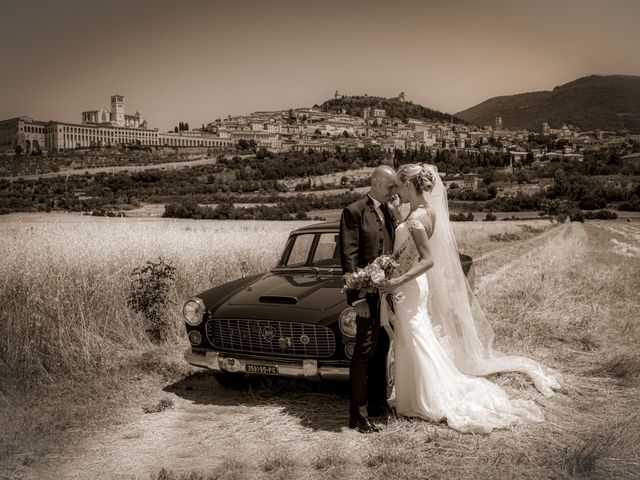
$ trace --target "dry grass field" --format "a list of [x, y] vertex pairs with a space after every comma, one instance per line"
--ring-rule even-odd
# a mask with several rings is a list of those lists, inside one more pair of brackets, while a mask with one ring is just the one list
[[[186, 345], [178, 312], [182, 299], [213, 284], [239, 276], [239, 263], [246, 260], [252, 272], [274, 265], [293, 222], [221, 222], [14, 214], [0, 217], [0, 302], [0, 478], [151, 478], [155, 479], [432, 478], [639, 478], [640, 417], [638, 413], [640, 386], [640, 298], [640, 224], [623, 222], [552, 225], [545, 221], [455, 223], [460, 249], [476, 258], [477, 295], [496, 331], [496, 344], [502, 351], [528, 354], [564, 373], [563, 389], [551, 398], [543, 398], [524, 377], [515, 373], [493, 377], [513, 396], [532, 398], [545, 408], [546, 423], [522, 425], [487, 435], [462, 435], [441, 424], [392, 418], [380, 434], [364, 436], [346, 429], [348, 394], [344, 384], [320, 384], [257, 378], [238, 389], [223, 389], [208, 373], [186, 366], [180, 356]], [[176, 266], [174, 329], [168, 345], [155, 348], [142, 337], [142, 320], [125, 305], [131, 269], [160, 257]]]
[[[131, 269], [161, 258], [177, 268], [177, 278], [172, 300], [179, 305], [184, 297], [239, 276], [241, 262], [246, 260], [250, 272], [263, 271], [275, 264], [290, 229], [301, 223], [279, 222], [201, 222], [189, 220], [106, 218], [57, 214], [12, 214], [0, 218], [0, 243], [4, 255], [0, 267], [0, 276], [3, 310], [1, 328], [4, 359], [14, 371], [30, 381], [41, 376], [59, 378], [83, 367], [94, 368], [112, 360], [114, 352], [143, 344], [139, 320], [126, 306]], [[177, 307], [174, 320], [176, 339], [183, 334]]]

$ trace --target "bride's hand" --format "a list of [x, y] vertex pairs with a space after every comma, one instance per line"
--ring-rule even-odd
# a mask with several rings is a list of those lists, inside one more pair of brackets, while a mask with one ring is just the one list
[[388, 280], [384, 280], [379, 286], [379, 290], [381, 294], [390, 293], [392, 292], [402, 283], [399, 278], [393, 278]]
[[394, 195], [388, 203], [387, 206], [388, 209], [398, 223], [401, 219], [402, 215], [400, 210], [401, 202], [401, 201], [398, 195]]

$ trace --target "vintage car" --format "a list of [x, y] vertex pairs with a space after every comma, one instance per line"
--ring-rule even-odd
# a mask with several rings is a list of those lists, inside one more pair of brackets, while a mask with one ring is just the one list
[[[339, 222], [325, 222], [302, 227], [291, 232], [279, 262], [271, 271], [237, 279], [202, 292], [185, 303], [182, 310], [190, 345], [184, 353], [185, 360], [192, 365], [210, 369], [223, 385], [234, 384], [246, 374], [270, 375], [319, 379], [348, 379], [350, 362], [355, 346], [356, 322], [355, 310], [347, 304], [346, 296], [341, 290], [343, 286], [338, 244]], [[473, 273], [471, 257], [461, 255], [463, 269], [471, 283]]]

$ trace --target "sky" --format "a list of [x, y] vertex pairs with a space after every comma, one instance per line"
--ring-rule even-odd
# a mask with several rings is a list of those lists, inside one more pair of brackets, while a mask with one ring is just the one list
[[640, 75], [640, 0], [468, 0], [320, 1], [216, 0], [0, 0], [0, 62], [0, 120], [25, 115], [38, 120], [55, 120], [81, 123], [81, 112], [110, 106], [111, 94], [124, 94], [126, 113], [140, 112], [151, 126], [165, 132], [182, 121], [194, 128], [228, 115], [247, 114], [254, 111], [314, 106], [333, 96], [336, 90], [345, 95], [397, 96], [403, 90], [408, 100], [448, 113], [458, 112], [495, 96], [550, 89], [583, 76], [617, 74]]

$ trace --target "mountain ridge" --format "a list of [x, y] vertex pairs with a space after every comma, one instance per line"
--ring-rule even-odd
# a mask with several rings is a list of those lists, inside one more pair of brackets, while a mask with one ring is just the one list
[[582, 130], [599, 129], [603, 130], [640, 132], [640, 76], [626, 75], [589, 75], [555, 87], [549, 91], [536, 91], [493, 97], [470, 108], [456, 113], [455, 115], [477, 126], [494, 125], [496, 117], [501, 116], [504, 129], [525, 129], [540, 132], [543, 122], [547, 122], [551, 128], [559, 128], [564, 124], [573, 125]]

